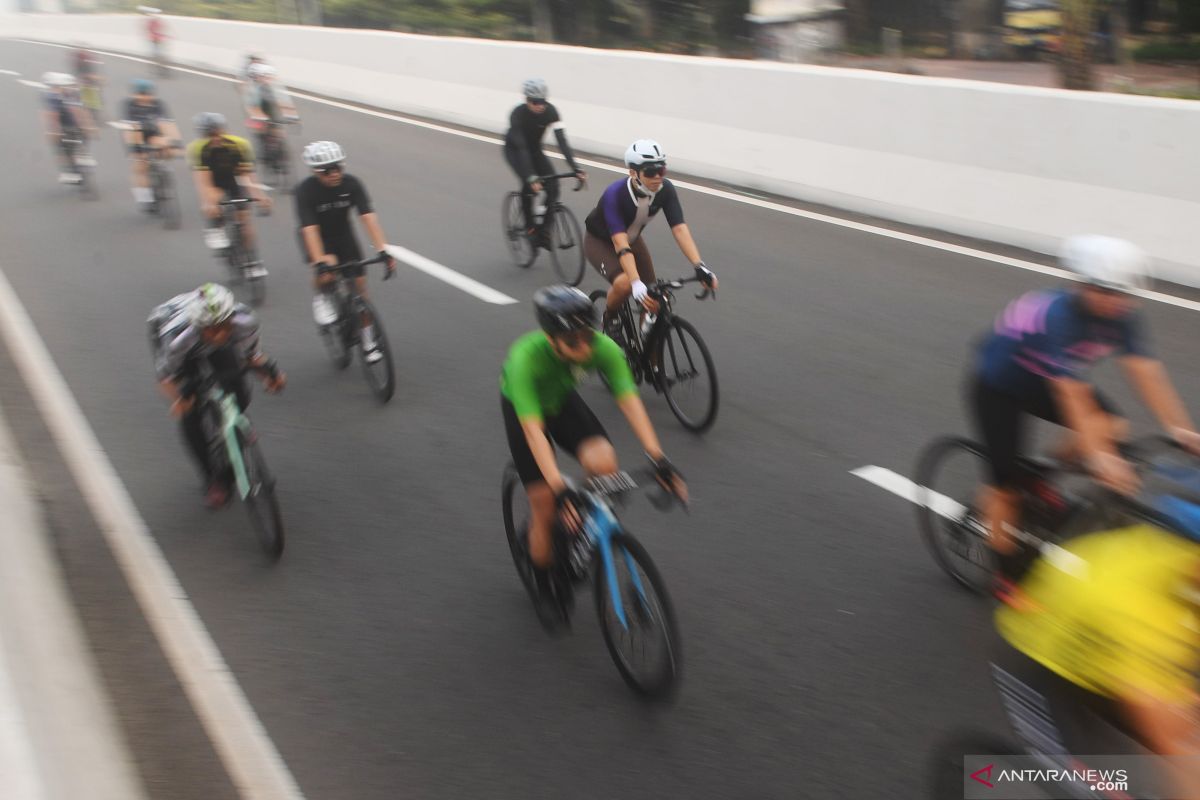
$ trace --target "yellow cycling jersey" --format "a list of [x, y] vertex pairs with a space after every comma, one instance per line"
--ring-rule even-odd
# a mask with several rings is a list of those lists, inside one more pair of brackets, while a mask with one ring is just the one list
[[1064, 543], [1060, 550], [1039, 559], [1021, 585], [1014, 601], [996, 611], [997, 630], [1013, 647], [1074, 684], [1111, 698], [1137, 691], [1170, 702], [1185, 702], [1195, 693], [1197, 672], [1200, 668], [1200, 620], [1198, 616], [1196, 588], [1200, 579], [1200, 545], [1150, 525], [1138, 525], [1086, 535]]
[[211, 171], [213, 185], [224, 188], [236, 187], [236, 176], [253, 168], [254, 160], [253, 151], [250, 145], [244, 138], [229, 134], [223, 134], [217, 142], [209, 138], [198, 139], [189, 144], [187, 150], [188, 161], [193, 170]]

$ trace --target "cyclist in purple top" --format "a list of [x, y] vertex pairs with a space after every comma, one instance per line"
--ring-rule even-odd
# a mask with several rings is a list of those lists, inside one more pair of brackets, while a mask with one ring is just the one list
[[603, 193], [597, 206], [587, 217], [584, 249], [588, 261], [613, 286], [608, 294], [604, 322], [605, 332], [613, 332], [613, 322], [620, 307], [631, 294], [650, 313], [658, 312], [657, 302], [647, 294], [646, 283], [655, 281], [653, 262], [642, 234], [649, 221], [661, 211], [665, 216], [678, 246], [705, 285], [715, 290], [718, 283], [715, 275], [706, 266], [684, 220], [676, 189], [666, 177], [666, 152], [653, 140], [637, 140], [627, 150], [624, 158], [630, 174], [609, 186]]
[[1013, 579], [1028, 562], [1028, 553], [1022, 553], [1013, 534], [1020, 521], [1017, 458], [1022, 448], [1027, 419], [1034, 416], [1072, 429], [1056, 456], [1066, 461], [1085, 464], [1102, 484], [1126, 494], [1137, 491], [1138, 479], [1131, 466], [1119, 455], [1115, 444], [1124, 438], [1128, 426], [1116, 406], [1087, 379], [1086, 371], [1106, 355], [1118, 354], [1129, 382], [1171, 437], [1189, 450], [1200, 455], [1200, 438], [1162, 363], [1151, 355], [1142, 335], [1134, 291], [1145, 282], [1148, 261], [1144, 253], [1129, 242], [1102, 236], [1078, 236], [1068, 239], [1063, 248], [1062, 264], [1084, 278], [1081, 288], [1030, 292], [1008, 304], [977, 351], [969, 391], [969, 404], [990, 460], [991, 476], [978, 501], [991, 546], [998, 554], [1000, 579]]

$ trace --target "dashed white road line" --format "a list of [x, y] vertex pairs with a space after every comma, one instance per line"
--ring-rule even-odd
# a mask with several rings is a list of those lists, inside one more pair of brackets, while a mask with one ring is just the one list
[[396, 259], [449, 284], [485, 302], [500, 305], [518, 304], [518, 300], [502, 293], [402, 246], [389, 244], [386, 249]]
[[851, 471], [852, 474], [917, 505], [926, 505], [943, 517], [954, 518], [961, 516], [965, 509], [960, 503], [944, 495], [929, 490], [893, 471], [879, 466], [869, 465]]
[[38, 81], [29, 80], [20, 77], [17, 82], [28, 87], [39, 89], [44, 89], [48, 88], [46, 85]]
[[18, 77], [22, 74], [16, 71], [4, 69], [0, 69], [0, 74], [10, 76]]
[[47, 795], [38, 770], [38, 761], [21, 708], [20, 699], [4, 661], [4, 653], [0, 648], [0, 786], [7, 800], [45, 800]]
[[0, 269], [0, 332], [50, 431], [154, 633], [242, 800], [303, 800], [302, 793], [139, 514], [18, 297]]

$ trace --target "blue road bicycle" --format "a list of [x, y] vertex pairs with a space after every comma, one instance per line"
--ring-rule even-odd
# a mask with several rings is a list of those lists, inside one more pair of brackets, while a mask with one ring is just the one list
[[[589, 479], [580, 491], [583, 533], [572, 536], [556, 525], [554, 533], [555, 565], [550, 575], [563, 620], [568, 624], [574, 605], [574, 588], [593, 578], [596, 609], [606, 646], [621, 676], [634, 691], [647, 698], [668, 698], [678, 686], [681, 672], [680, 640], [674, 612], [663, 580], [647, 551], [619, 520], [612, 506], [639, 486], [632, 476], [624, 472]], [[510, 463], [504, 470], [502, 489], [503, 518], [511, 554], [519, 576], [532, 598], [537, 591], [528, 549], [528, 522], [530, 518], [527, 496], [514, 466]], [[675, 500], [665, 493], [650, 500], [661, 511]], [[646, 471], [647, 485], [656, 486], [652, 471]]]

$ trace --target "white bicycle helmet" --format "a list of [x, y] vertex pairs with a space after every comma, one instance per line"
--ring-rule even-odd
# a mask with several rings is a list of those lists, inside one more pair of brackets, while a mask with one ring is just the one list
[[317, 141], [311, 143], [304, 148], [303, 155], [303, 161], [310, 169], [329, 165], [345, 161], [346, 156], [340, 145], [331, 141]]
[[538, 78], [534, 78], [524, 81], [522, 88], [524, 95], [527, 99], [544, 100], [548, 97], [548, 90], [546, 82], [542, 79]]
[[232, 292], [222, 285], [211, 283], [206, 283], [197, 289], [197, 295], [190, 307], [190, 319], [192, 324], [202, 328], [209, 327], [223, 323], [233, 315], [235, 309], [236, 301]]
[[666, 163], [666, 153], [656, 141], [648, 139], [640, 139], [630, 144], [625, 153], [625, 162], [628, 167], [635, 169], [651, 163]]
[[1096, 235], [1080, 235], [1070, 237], [1064, 241], [1059, 258], [1063, 266], [1081, 276], [1089, 283], [1100, 287], [1122, 291], [1129, 291], [1146, 288], [1150, 278], [1149, 259], [1146, 253], [1129, 241], [1112, 237]]
[[273, 78], [277, 75], [277, 71], [275, 67], [260, 61], [252, 63], [249, 67], [247, 71], [250, 77], [255, 79], [267, 77]]

